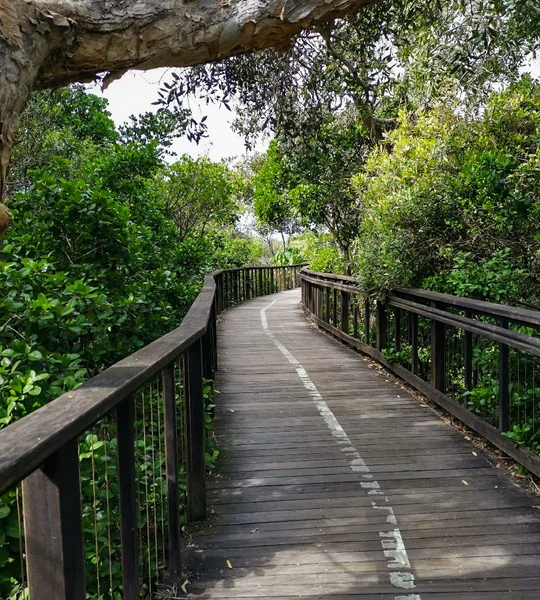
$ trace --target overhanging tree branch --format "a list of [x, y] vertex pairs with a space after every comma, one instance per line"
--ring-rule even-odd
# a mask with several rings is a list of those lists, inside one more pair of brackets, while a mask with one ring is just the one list
[[[286, 48], [291, 37], [303, 29], [353, 11], [369, 0], [172, 0], [57, 0], [0, 0], [0, 199], [3, 192], [18, 119], [32, 90], [47, 87], [58, 87], [76, 81], [83, 82], [95, 79], [98, 74], [105, 74], [104, 83], [108, 83], [130, 69], [190, 66], [268, 47]], [[0, 207], [0, 233], [7, 226], [9, 219], [5, 207]]]

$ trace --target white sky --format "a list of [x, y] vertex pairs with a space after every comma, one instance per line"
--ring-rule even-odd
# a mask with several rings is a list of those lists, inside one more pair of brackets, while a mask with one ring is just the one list
[[[132, 114], [137, 115], [149, 111], [154, 111], [158, 108], [152, 105], [158, 98], [158, 92], [161, 78], [168, 80], [167, 70], [157, 69], [152, 71], [130, 71], [119, 80], [115, 81], [103, 92], [99, 89], [92, 89], [93, 92], [106, 98], [109, 102], [109, 110], [116, 125], [120, 125], [127, 121]], [[234, 113], [219, 105], [209, 105], [203, 107], [203, 114], [208, 116], [207, 121], [209, 137], [202, 140], [198, 145], [194, 142], [190, 142], [184, 137], [176, 141], [173, 149], [178, 155], [187, 154], [194, 156], [206, 155], [212, 160], [217, 161], [231, 157], [239, 157], [246, 154], [243, 137], [236, 134], [231, 128], [230, 123], [234, 118]], [[265, 150], [267, 144], [262, 144], [258, 150]], [[203, 116], [194, 111], [196, 119]]]

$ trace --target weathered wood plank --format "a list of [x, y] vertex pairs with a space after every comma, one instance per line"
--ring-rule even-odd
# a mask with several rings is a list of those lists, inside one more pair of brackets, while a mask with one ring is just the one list
[[[220, 350], [217, 389], [221, 391], [216, 414], [216, 431], [221, 453], [217, 474], [209, 481], [209, 520], [194, 531], [194, 542], [187, 555], [196, 572], [192, 589], [194, 597], [214, 599], [239, 598], [286, 600], [294, 598], [345, 600], [356, 598], [394, 600], [398, 597], [426, 600], [489, 600], [538, 598], [540, 583], [540, 501], [524, 492], [490, 463], [488, 457], [406, 392], [389, 374], [314, 329], [298, 310], [299, 292], [292, 291], [268, 298], [256, 298], [222, 315], [219, 331]], [[394, 554], [396, 530], [407, 558]], [[396, 570], [412, 577], [410, 587], [395, 577]]]

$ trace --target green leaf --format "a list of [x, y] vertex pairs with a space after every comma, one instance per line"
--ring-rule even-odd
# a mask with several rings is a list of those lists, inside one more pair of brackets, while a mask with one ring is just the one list
[[43, 356], [41, 352], [37, 350], [34, 350], [28, 354], [28, 359], [32, 361], [41, 361], [43, 360]]

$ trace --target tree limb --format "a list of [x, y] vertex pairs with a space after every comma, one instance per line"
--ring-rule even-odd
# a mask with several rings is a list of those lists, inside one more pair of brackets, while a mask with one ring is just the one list
[[[367, 0], [186, 0], [0, 0], [0, 200], [3, 196], [9, 162], [18, 120], [31, 91], [38, 88], [59, 87], [70, 83], [92, 81], [101, 73], [108, 80], [129, 69], [146, 69], [195, 65], [269, 47], [284, 49], [295, 34], [320, 22], [340, 16], [359, 8]], [[7, 210], [4, 206], [0, 210], [0, 235], [10, 221]]]

